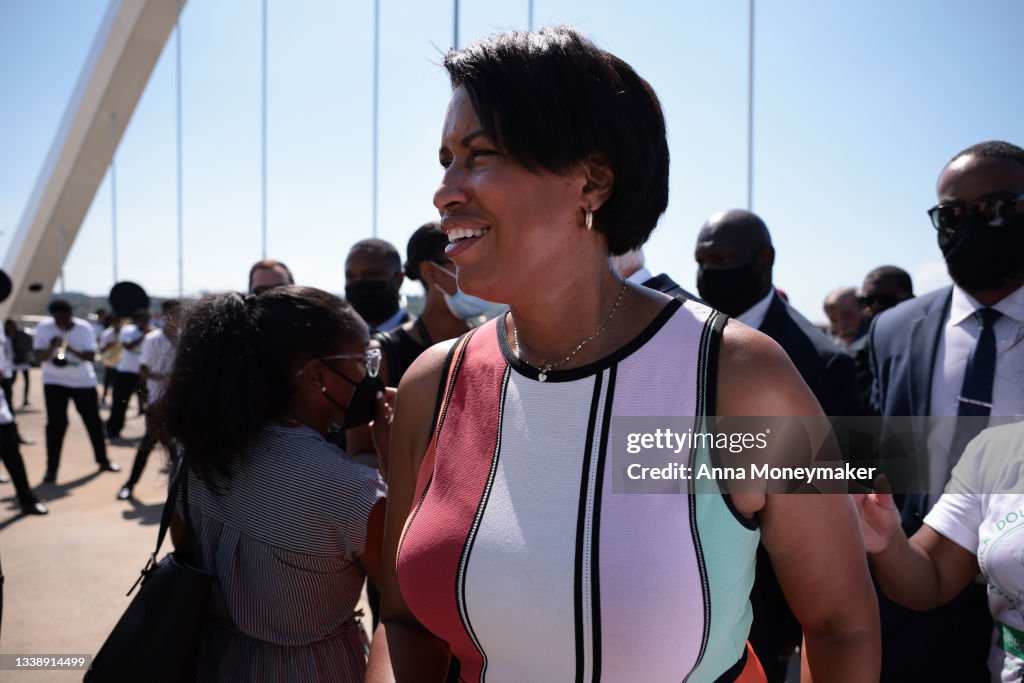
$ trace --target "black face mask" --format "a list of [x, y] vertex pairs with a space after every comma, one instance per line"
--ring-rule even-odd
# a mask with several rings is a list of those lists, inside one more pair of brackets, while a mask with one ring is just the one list
[[356, 386], [351, 398], [342, 426], [343, 430], [364, 425], [373, 420], [378, 393], [384, 391], [384, 385], [380, 377], [371, 377], [367, 374]]
[[714, 269], [698, 268], [697, 277], [697, 285], [700, 296], [717, 310], [734, 317], [746, 311], [764, 297], [760, 292], [762, 273], [756, 263], [752, 262], [741, 266], [729, 269]]
[[374, 419], [376, 400], [377, 394], [385, 389], [381, 377], [372, 377], [367, 373], [359, 383], [354, 381], [345, 374], [327, 364], [325, 366], [338, 376], [355, 385], [355, 389], [351, 395], [347, 407], [343, 405], [324, 390], [323, 395], [334, 405], [339, 409], [345, 411], [345, 418], [340, 428], [342, 431], [367, 424]]
[[1024, 215], [1017, 214], [1007, 225], [991, 227], [983, 217], [975, 215], [967, 216], [962, 226], [952, 234], [938, 232], [938, 244], [943, 254], [950, 277], [963, 289], [982, 291], [999, 289], [1009, 284], [1024, 272]]
[[360, 316], [370, 324], [383, 322], [395, 314], [399, 308], [399, 292], [393, 281], [359, 280], [346, 285], [345, 292], [346, 298]]

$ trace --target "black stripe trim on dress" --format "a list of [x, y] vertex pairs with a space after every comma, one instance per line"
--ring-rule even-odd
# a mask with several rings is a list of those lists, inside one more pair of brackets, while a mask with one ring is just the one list
[[591, 594], [593, 634], [592, 638], [593, 668], [592, 683], [599, 683], [601, 679], [602, 651], [601, 630], [600, 585], [599, 563], [600, 559], [599, 549], [602, 496], [613, 400], [618, 366], [614, 365], [609, 370], [608, 386], [605, 395], [605, 406], [595, 482], [593, 509], [591, 560]]
[[578, 507], [577, 530], [575, 546], [574, 579], [574, 607], [576, 670], [575, 679], [576, 683], [583, 683], [585, 664], [583, 615], [584, 611], [583, 600], [583, 553], [586, 522], [586, 506], [589, 483], [591, 454], [593, 446], [597, 419], [602, 390], [602, 376], [599, 374], [594, 377], [594, 386], [586, 435], [584, 455], [581, 470], [581, 480]]
[[[717, 380], [721, 346], [722, 339], [725, 327], [729, 319], [727, 315], [719, 313], [715, 320], [709, 341], [708, 354], [706, 362], [707, 384], [705, 392], [706, 400], [706, 413], [711, 417], [717, 416]], [[757, 518], [747, 518], [736, 508], [725, 481], [719, 481], [718, 485], [727, 508], [733, 516], [741, 525], [749, 530], [756, 530], [759, 526]], [[721, 460], [717, 448], [711, 447], [710, 452], [713, 466], [721, 466]]]
[[467, 537], [460, 560], [456, 577], [456, 600], [459, 613], [463, 626], [481, 657], [480, 683], [484, 683], [487, 666], [487, 657], [471, 624], [465, 601], [465, 591], [466, 571], [472, 550], [492, 490], [500, 455], [502, 440], [503, 418], [508, 385], [511, 372], [506, 366], [503, 373], [499, 393], [499, 408], [494, 450], [490, 470]]
[[[566, 370], [551, 370], [546, 373], [546, 382], [566, 382], [579, 380], [601, 372], [622, 361], [650, 341], [683, 305], [683, 300], [673, 298], [665, 305], [643, 331], [632, 340], [609, 355], [583, 366]], [[499, 348], [506, 361], [517, 373], [534, 380], [538, 380], [539, 370], [520, 359], [509, 344], [506, 318], [503, 314], [497, 320], [497, 332]]]
[[[686, 682], [701, 663], [706, 652], [710, 634], [711, 607], [710, 602], [710, 591], [705, 560], [697, 523], [697, 495], [692, 478], [688, 483], [688, 502], [689, 524], [700, 576], [703, 606], [703, 630], [701, 643], [697, 657], [690, 671], [682, 681]], [[702, 330], [698, 350], [694, 428], [694, 433], [699, 433], [705, 428], [706, 406], [706, 378], [709, 338], [718, 315], [718, 311], [712, 311]], [[692, 473], [696, 469], [697, 445], [692, 445], [689, 452], [688, 465]]]

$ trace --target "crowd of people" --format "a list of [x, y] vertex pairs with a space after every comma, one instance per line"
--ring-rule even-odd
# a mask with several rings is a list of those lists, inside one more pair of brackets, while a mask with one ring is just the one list
[[[412, 232], [404, 258], [383, 239], [359, 240], [346, 257], [344, 299], [301, 284], [279, 260], [259, 261], [249, 271], [247, 291], [164, 303], [160, 329], [144, 309], [98, 333], [57, 299], [33, 339], [47, 404], [45, 483], [56, 481], [70, 400], [82, 418], [100, 471], [121, 470], [107, 455], [106, 442], [118, 443], [130, 399], [142, 385], [146, 433], [118, 499], [129, 499], [158, 442], [187, 480], [171, 534], [214, 579], [199, 655], [198, 680], [367, 681], [785, 681], [790, 660], [799, 651], [805, 681], [1020, 681], [1024, 675], [1024, 510], [1024, 430], [1013, 424], [985, 429], [987, 419], [1024, 414], [1024, 149], [995, 140], [961, 150], [941, 171], [930, 219], [936, 239], [954, 284], [916, 297], [909, 274], [887, 264], [825, 298], [830, 336], [797, 312], [773, 281], [774, 249], [767, 223], [749, 210], [716, 212], [695, 232], [696, 294], [646, 267], [643, 247], [667, 207], [669, 158], [662, 107], [652, 87], [631, 67], [568, 26], [492, 36], [445, 55], [452, 94], [440, 135], [441, 183], [432, 200], [441, 218]], [[644, 415], [688, 418], [704, 429], [710, 416], [941, 416], [966, 418], [947, 431], [935, 426], [915, 444], [928, 491], [890, 493], [882, 480], [874, 492], [839, 495], [775, 495], [719, 482], [718, 494], [631, 495], [613, 492], [615, 421]], [[0, 451], [26, 513], [47, 513], [24, 479], [9, 380], [0, 403]], [[25, 345], [9, 327], [5, 377], [25, 369]], [[356, 604], [367, 581], [374, 615], [373, 641], [366, 643]], [[105, 367], [113, 402], [105, 426], [100, 420], [95, 366]], [[413, 316], [399, 292], [405, 277], [423, 284], [423, 309]], [[690, 464], [715, 461], [712, 448], [689, 452]]]

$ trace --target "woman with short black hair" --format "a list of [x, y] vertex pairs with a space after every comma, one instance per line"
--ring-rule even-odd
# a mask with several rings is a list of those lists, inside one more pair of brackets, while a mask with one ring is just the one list
[[[699, 422], [712, 415], [821, 415], [820, 408], [782, 351], [768, 338], [706, 307], [623, 282], [608, 259], [644, 244], [667, 205], [669, 159], [663, 115], [655, 91], [630, 66], [569, 27], [500, 34], [449, 52], [444, 61], [453, 90], [441, 136], [442, 181], [434, 197], [462, 291], [510, 306], [510, 311], [450, 344], [430, 348], [408, 370], [399, 388], [391, 437], [390, 510], [384, 543], [382, 625], [375, 636], [367, 681], [441, 681], [455, 656], [464, 681], [764, 681], [761, 668], [745, 643], [751, 620], [749, 596], [758, 539], [769, 549], [790, 604], [805, 628], [808, 662], [816, 681], [878, 681], [878, 616], [852, 501], [846, 496], [780, 496], [730, 491], [685, 495], [620, 495], [611, 489], [620, 476], [610, 456], [616, 419], [640, 416], [674, 416]], [[714, 454], [697, 448], [691, 457], [706, 464]]]

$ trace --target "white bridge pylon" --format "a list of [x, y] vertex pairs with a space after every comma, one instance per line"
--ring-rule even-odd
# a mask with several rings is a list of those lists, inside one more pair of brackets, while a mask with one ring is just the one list
[[14, 314], [31, 314], [44, 312], [65, 259], [111, 162], [113, 154], [146, 86], [161, 53], [187, 0], [111, 0], [56, 135], [6, 255], [3, 268], [10, 276], [14, 285], [11, 297], [0, 305], [0, 320]]

